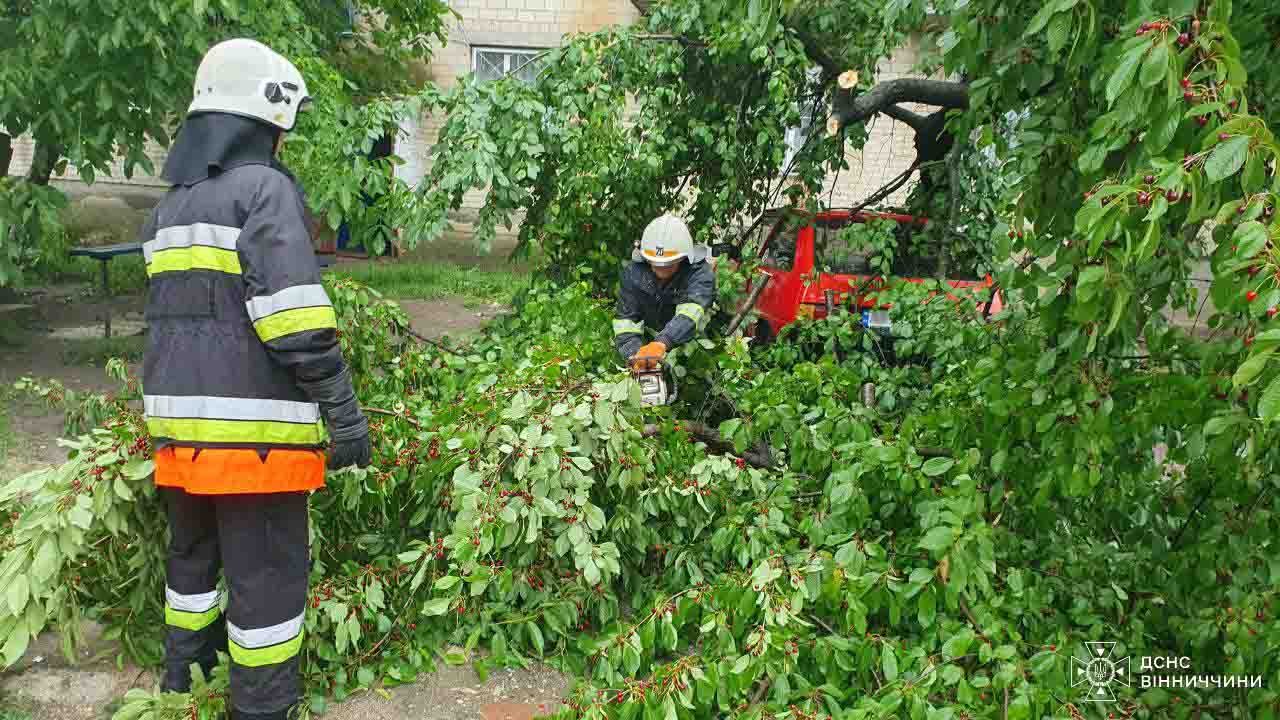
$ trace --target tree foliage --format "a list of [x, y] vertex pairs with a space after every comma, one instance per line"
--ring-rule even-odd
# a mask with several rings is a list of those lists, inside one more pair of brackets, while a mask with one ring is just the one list
[[[407, 63], [429, 58], [433, 41], [443, 42], [447, 5], [441, 1], [371, 0], [349, 4], [368, 20], [346, 41], [341, 33], [349, 27], [345, 0], [289, 0], [281, 3], [252, 0], [197, 0], [193, 3], [168, 0], [54, 0], [32, 3], [10, 0], [0, 5], [0, 137], [31, 136], [36, 150], [28, 181], [44, 186], [52, 174], [72, 166], [87, 183], [109, 173], [118, 158], [127, 178], [137, 170], [158, 173], [145, 152], [149, 140], [166, 147], [191, 97], [193, 77], [200, 58], [213, 43], [232, 37], [256, 37], [297, 62], [312, 58], [344, 71], [337, 82], [317, 71], [317, 82], [332, 94], [323, 100], [325, 121], [311, 127], [331, 131], [310, 141], [327, 145], [327, 166], [317, 176], [344, 178], [360, 156], [366, 128], [346, 117], [360, 114], [350, 93], [365, 101], [406, 90]], [[28, 200], [0, 213], [0, 285], [15, 283], [42, 233], [58, 231], [48, 192], [19, 187], [20, 181], [5, 178], [1, 183]], [[356, 196], [367, 178], [357, 171], [346, 192]], [[390, 111], [384, 101], [379, 110], [362, 113], [385, 119]], [[332, 214], [335, 205], [321, 203], [319, 211]], [[352, 216], [360, 215], [351, 204], [340, 205]], [[7, 158], [0, 175], [8, 174]]]

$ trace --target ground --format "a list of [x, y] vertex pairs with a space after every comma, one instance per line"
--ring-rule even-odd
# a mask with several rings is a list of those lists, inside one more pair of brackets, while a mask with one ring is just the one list
[[[110, 392], [119, 385], [104, 373], [108, 357], [124, 357], [137, 372], [144, 336], [141, 260], [134, 256], [112, 261], [112, 299], [102, 298], [94, 264], [70, 265], [54, 273], [58, 282], [32, 283], [15, 296], [0, 300], [0, 482], [26, 471], [66, 459], [56, 441], [64, 431], [62, 411], [8, 390], [22, 377], [59, 381], [76, 392]], [[471, 249], [464, 224], [440, 242], [409, 252], [401, 260], [377, 262], [342, 260], [335, 271], [373, 286], [402, 305], [416, 330], [428, 337], [460, 341], [501, 312], [526, 279], [523, 268], [506, 262], [515, 238], [500, 237], [492, 253], [480, 256]], [[491, 672], [482, 683], [470, 665], [450, 666], [441, 661], [439, 671], [417, 683], [390, 690], [390, 700], [376, 694], [363, 694], [332, 707], [323, 717], [338, 720], [456, 720], [483, 718], [519, 720], [552, 711], [570, 683], [569, 679], [545, 667]], [[107, 718], [129, 687], [154, 687], [155, 675], [132, 666], [116, 667], [116, 645], [97, 636], [96, 628], [88, 626], [89, 643], [73, 666], [66, 661], [53, 634], [42, 635], [15, 667], [0, 673], [0, 720], [98, 720]], [[70, 188], [75, 201], [68, 212], [73, 244], [104, 244], [128, 240], [157, 196], [145, 190], [109, 197], [87, 196]], [[111, 312], [112, 339], [103, 338], [103, 311]]]

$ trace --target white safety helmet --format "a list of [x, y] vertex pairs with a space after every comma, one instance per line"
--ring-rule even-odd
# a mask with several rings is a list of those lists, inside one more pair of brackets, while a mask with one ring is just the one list
[[301, 74], [291, 62], [262, 43], [248, 39], [231, 39], [213, 46], [203, 58], [196, 72], [193, 100], [187, 113], [220, 112], [259, 119], [286, 131], [293, 130], [300, 107], [311, 99]]
[[705, 246], [695, 246], [690, 232], [686, 224], [676, 216], [669, 213], [661, 216], [650, 222], [643, 232], [640, 247], [633, 254], [633, 261], [644, 261], [659, 266], [664, 266], [674, 264], [687, 257], [691, 262], [696, 263], [705, 260], [707, 255]]

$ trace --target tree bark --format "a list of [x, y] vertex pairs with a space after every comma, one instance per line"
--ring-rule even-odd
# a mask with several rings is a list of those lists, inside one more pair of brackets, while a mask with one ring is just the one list
[[[733, 443], [723, 438], [717, 430], [702, 423], [686, 420], [679, 420], [681, 427], [696, 439], [707, 444], [712, 452], [722, 454], [734, 452]], [[766, 469], [771, 469], [776, 466], [770, 448], [763, 442], [756, 446], [743, 452], [740, 456], [744, 461], [755, 467]], [[646, 424], [642, 430], [642, 436], [647, 437], [653, 437], [661, 434], [661, 426], [654, 424]]]
[[867, 92], [856, 95], [851, 91], [843, 90], [836, 91], [833, 113], [841, 127], [867, 119], [876, 114], [901, 103], [916, 103], [930, 105], [946, 109], [966, 109], [969, 103], [968, 85], [964, 83], [917, 78], [901, 78], [880, 83]]
[[8, 175], [13, 153], [11, 136], [5, 133], [0, 133], [0, 178]]
[[59, 159], [61, 158], [64, 148], [61, 144], [44, 142], [38, 142], [33, 153], [32, 163], [26, 179], [34, 185], [47, 186]]

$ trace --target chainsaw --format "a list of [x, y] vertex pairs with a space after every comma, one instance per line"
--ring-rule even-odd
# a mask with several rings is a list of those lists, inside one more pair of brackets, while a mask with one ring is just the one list
[[675, 379], [669, 365], [664, 361], [647, 368], [642, 368], [632, 365], [631, 370], [632, 377], [639, 383], [641, 390], [641, 406], [655, 406], [666, 405], [674, 401], [677, 396]]

